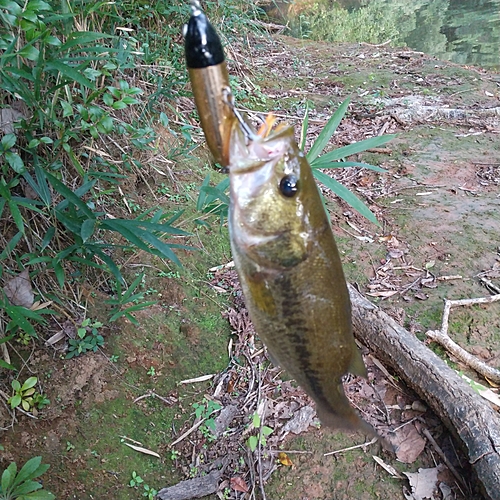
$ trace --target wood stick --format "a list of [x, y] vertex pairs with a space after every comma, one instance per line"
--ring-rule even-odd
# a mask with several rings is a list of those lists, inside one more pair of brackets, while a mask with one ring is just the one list
[[[436, 355], [412, 334], [402, 327], [392, 318], [365, 298], [350, 285], [354, 332], [358, 339], [370, 349], [376, 357], [394, 370], [431, 407], [462, 445], [463, 450], [467, 454], [472, 470], [475, 474], [483, 496], [489, 500], [500, 500], [500, 416], [476, 392]], [[468, 500], [475, 498], [471, 495]]]

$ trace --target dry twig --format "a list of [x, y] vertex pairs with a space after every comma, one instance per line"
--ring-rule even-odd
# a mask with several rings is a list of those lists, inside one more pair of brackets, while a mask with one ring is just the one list
[[445, 300], [441, 330], [430, 330], [425, 333], [430, 339], [440, 344], [454, 356], [467, 365], [486, 378], [496, 383], [500, 383], [500, 371], [488, 365], [469, 353], [450, 338], [448, 334], [449, 320], [450, 311], [453, 306], [462, 306], [476, 304], [487, 304], [500, 300], [500, 294], [489, 297], [455, 300]]

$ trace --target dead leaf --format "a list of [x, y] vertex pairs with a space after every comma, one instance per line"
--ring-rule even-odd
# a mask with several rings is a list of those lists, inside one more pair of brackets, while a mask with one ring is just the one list
[[439, 487], [440, 490], [443, 498], [443, 500], [453, 500], [454, 496], [453, 495], [452, 489], [445, 483], [444, 482], [440, 482]]
[[245, 481], [242, 477], [238, 476], [235, 476], [230, 478], [230, 484], [232, 489], [236, 491], [243, 492], [245, 493], [249, 491], [249, 488]]
[[29, 275], [29, 271], [26, 269], [17, 276], [8, 281], [4, 287], [4, 291], [8, 299], [12, 305], [25, 307], [29, 309], [33, 304], [34, 300], [34, 296]]
[[4, 108], [0, 109], [0, 133], [7, 134], [14, 133], [18, 130], [14, 127], [14, 123], [18, 120], [24, 117], [22, 113], [17, 110], [9, 106]]
[[413, 496], [415, 500], [421, 500], [428, 499], [433, 500], [436, 498], [434, 493], [438, 491], [438, 472], [443, 469], [443, 465], [428, 469], [419, 468], [417, 473], [403, 472], [408, 477], [412, 491]]
[[149, 455], [154, 456], [158, 458], [161, 458], [159, 454], [155, 452], [145, 448], [138, 446], [133, 445], [128, 443], [123, 443], [127, 446], [135, 450], [136, 451]]
[[399, 249], [390, 249], [388, 253], [388, 256], [393, 259], [399, 258], [403, 256], [405, 252]]
[[278, 455], [278, 459], [281, 464], [285, 466], [292, 467], [293, 465], [293, 463], [286, 453], [282, 452], [279, 452]]
[[299, 434], [307, 430], [312, 423], [315, 415], [315, 410], [310, 406], [305, 406], [295, 413], [294, 417], [286, 423], [283, 427], [282, 432], [284, 433], [291, 432], [295, 434]]
[[371, 293], [366, 293], [366, 295], [376, 297], [380, 297], [387, 298], [392, 296], [398, 293], [398, 291], [394, 290], [390, 291], [383, 291]]
[[421, 292], [417, 292], [414, 296], [415, 298], [423, 301], [428, 299], [428, 295]]
[[418, 432], [413, 424], [409, 424], [397, 430], [395, 436], [387, 436], [393, 446], [395, 446], [397, 459], [404, 463], [413, 463], [425, 448], [426, 442]]

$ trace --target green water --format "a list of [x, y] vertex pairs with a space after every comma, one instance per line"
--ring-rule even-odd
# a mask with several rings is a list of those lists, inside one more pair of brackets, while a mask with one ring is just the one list
[[293, 35], [328, 41], [355, 41], [379, 44], [389, 41], [392, 46], [403, 46], [461, 64], [482, 66], [491, 69], [500, 68], [500, 0], [341, 0], [337, 2], [322, 0], [301, 13], [297, 18], [291, 20]]

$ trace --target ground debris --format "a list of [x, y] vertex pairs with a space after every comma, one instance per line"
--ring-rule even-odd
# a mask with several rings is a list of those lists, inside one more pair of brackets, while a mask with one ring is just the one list
[[403, 472], [408, 477], [411, 488], [411, 494], [405, 494], [406, 500], [423, 500], [428, 499], [432, 500], [440, 498], [438, 486], [438, 473], [445, 468], [441, 465], [436, 467], [425, 469], [421, 468], [415, 473]]
[[222, 470], [214, 470], [205, 476], [201, 476], [196, 478], [183, 481], [171, 487], [164, 488], [158, 492], [157, 497], [161, 500], [188, 500], [203, 497], [214, 493], [218, 490], [220, 480], [222, 476]]
[[[179, 436], [170, 446], [178, 452], [176, 464], [185, 475], [192, 478], [193, 474], [206, 474], [224, 459], [227, 472], [218, 476], [220, 483], [217, 496], [230, 499], [253, 498], [260, 492], [262, 497], [265, 483], [279, 467], [292, 467], [292, 463], [282, 451], [284, 441], [290, 434], [297, 435], [319, 427], [313, 402], [304, 392], [290, 381], [282, 379], [282, 371], [271, 363], [264, 348], [259, 343], [245, 307], [236, 272], [229, 267], [224, 266], [215, 270], [213, 281], [219, 287], [230, 291], [234, 304], [225, 314], [237, 339], [229, 344], [230, 362], [226, 370], [214, 376], [209, 391], [204, 390], [204, 397], [217, 403], [221, 408], [213, 417], [212, 431], [209, 430], [204, 420], [187, 421], [178, 432]], [[380, 435], [394, 446], [398, 460], [409, 465], [426, 452], [428, 440], [422, 437], [422, 428], [430, 427], [436, 435], [442, 434], [441, 424], [419, 400], [395, 379], [372, 356], [364, 356], [368, 372], [368, 380], [346, 375], [344, 382], [345, 391], [352, 404], [362, 412], [363, 418], [375, 428]], [[359, 446], [365, 451], [374, 444], [373, 440]], [[427, 271], [413, 268], [416, 274], [425, 278]]]

